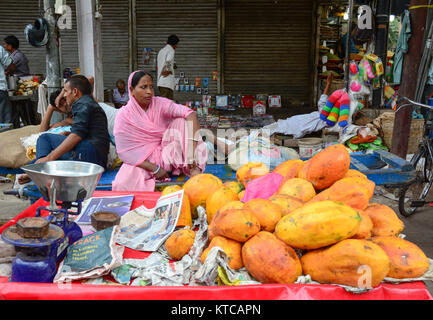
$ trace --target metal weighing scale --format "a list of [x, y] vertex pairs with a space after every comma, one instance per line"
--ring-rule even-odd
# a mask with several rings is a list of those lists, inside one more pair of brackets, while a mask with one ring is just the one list
[[[35, 282], [48, 283], [53, 281], [56, 273], [56, 266], [65, 256], [68, 246], [83, 237], [81, 229], [73, 220], [69, 219], [69, 215], [80, 215], [82, 208], [82, 202], [91, 197], [104, 170], [100, 165], [78, 161], [52, 161], [43, 163], [26, 165], [21, 169], [27, 173], [38, 188], [45, 200], [50, 202], [50, 206], [37, 208], [35, 217], [30, 217], [19, 220], [17, 224], [4, 230], [1, 236], [4, 241], [16, 247], [17, 255], [12, 264], [12, 270], [11, 281], [18, 282]], [[45, 217], [40, 217], [43, 211], [50, 213]], [[71, 211], [72, 207], [77, 210]]]

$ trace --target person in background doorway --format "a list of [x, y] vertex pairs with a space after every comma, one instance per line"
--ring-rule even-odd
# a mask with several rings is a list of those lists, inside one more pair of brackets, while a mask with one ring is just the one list
[[125, 83], [122, 79], [118, 79], [116, 83], [116, 87], [113, 91], [113, 102], [116, 109], [118, 109], [127, 104], [127, 103], [129, 99], [128, 92], [126, 91], [126, 87]]
[[[352, 26], [349, 39], [349, 54], [353, 53], [357, 53], [360, 51], [356, 48], [355, 43], [353, 37], [356, 31], [357, 25], [353, 22]], [[339, 58], [344, 59], [346, 55], [346, 45], [348, 33], [346, 32], [342, 37], [340, 40], [339, 47]]]
[[19, 50], [19, 42], [18, 38], [13, 35], [8, 35], [4, 40], [3, 46], [10, 54], [10, 56], [13, 61], [15, 66], [16, 66], [16, 70], [12, 74], [20, 77], [29, 75], [30, 73], [28, 62], [28, 60], [24, 54]]
[[15, 71], [16, 68], [10, 56], [6, 50], [2, 47], [0, 47], [0, 123], [12, 123], [12, 106], [8, 94], [8, 86], [6, 78], [6, 75]]
[[169, 99], [173, 100], [174, 96], [175, 81], [174, 70], [174, 63], [175, 51], [177, 47], [179, 42], [179, 38], [175, 35], [169, 35], [166, 46], [161, 49], [158, 54], [157, 59], [157, 69], [158, 73], [157, 78], [157, 84], [159, 91], [161, 97], [165, 97]]

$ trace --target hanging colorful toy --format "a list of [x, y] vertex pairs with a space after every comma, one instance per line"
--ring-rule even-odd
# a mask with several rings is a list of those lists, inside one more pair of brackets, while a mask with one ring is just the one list
[[338, 124], [340, 127], [344, 127], [348, 125], [348, 121], [350, 113], [350, 98], [348, 93], [344, 92], [340, 99], [338, 101], [340, 105], [339, 112]]
[[372, 68], [370, 64], [367, 60], [364, 60], [364, 64], [367, 75], [369, 79], [373, 79], [375, 76], [373, 72]]
[[336, 90], [329, 96], [328, 100], [322, 110], [320, 114], [320, 119], [324, 121], [327, 121], [327, 119], [333, 108], [336, 103], [340, 99], [344, 92], [343, 90]]
[[350, 113], [350, 98], [348, 94], [342, 89], [334, 91], [329, 97], [328, 100], [322, 110], [320, 114], [320, 119], [326, 122], [327, 126], [334, 126], [338, 121], [339, 127], [344, 127], [348, 125], [348, 121]]

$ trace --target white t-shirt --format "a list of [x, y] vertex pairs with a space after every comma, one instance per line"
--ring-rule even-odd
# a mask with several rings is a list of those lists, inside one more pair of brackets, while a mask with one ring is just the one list
[[113, 132], [114, 128], [114, 124], [117, 113], [120, 109], [117, 109], [105, 103], [101, 102], [98, 102], [99, 106], [103, 109], [107, 117], [107, 127], [110, 137], [111, 143], [115, 144], [114, 134]]
[[[174, 59], [175, 51], [171, 45], [168, 44], [160, 50], [157, 57], [158, 67], [158, 76], [157, 87], [165, 87], [174, 90], [175, 86], [174, 65]], [[165, 77], [160, 74], [165, 68], [173, 73]]]

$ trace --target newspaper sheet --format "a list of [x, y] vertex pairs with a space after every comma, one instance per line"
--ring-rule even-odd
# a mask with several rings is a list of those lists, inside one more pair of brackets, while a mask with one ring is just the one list
[[91, 215], [96, 212], [105, 211], [114, 212], [121, 217], [130, 211], [134, 195], [121, 195], [123, 196], [101, 197], [93, 197], [83, 202], [81, 213], [74, 220], [77, 224], [82, 225], [91, 225]]
[[141, 206], [127, 213], [121, 218], [120, 225], [121, 231], [118, 240], [118, 244], [140, 251], [148, 251], [152, 252], [157, 250], [165, 241], [175, 229], [180, 213], [183, 195], [184, 191], [183, 190], [160, 197], [154, 208], [149, 209], [144, 206]]

